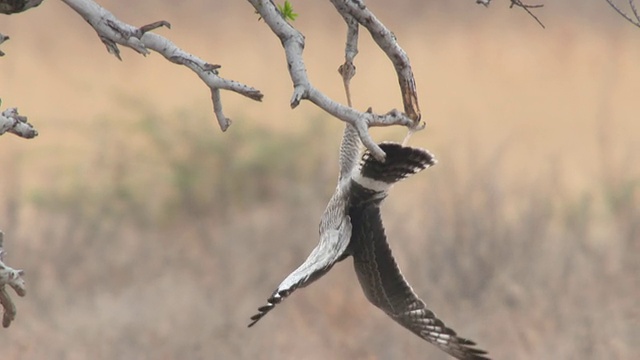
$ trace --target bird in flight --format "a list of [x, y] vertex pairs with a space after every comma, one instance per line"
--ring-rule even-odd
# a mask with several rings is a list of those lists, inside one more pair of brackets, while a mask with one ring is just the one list
[[352, 255], [357, 277], [367, 299], [399, 324], [457, 359], [472, 360], [488, 360], [485, 351], [476, 348], [473, 341], [460, 337], [437, 317], [414, 292], [400, 271], [394, 259], [386, 237], [381, 217], [380, 206], [392, 185], [435, 164], [433, 156], [425, 150], [403, 146], [395, 143], [383, 143], [379, 145], [386, 155], [385, 163], [378, 161], [366, 150], [358, 167], [359, 141], [354, 129], [348, 125], [343, 136], [340, 160], [341, 169], [338, 186], [323, 215], [320, 226], [320, 241], [305, 262], [286, 278], [273, 293], [266, 305], [259, 308], [258, 313], [251, 317], [251, 327], [295, 290], [308, 285], [328, 272], [334, 264]]

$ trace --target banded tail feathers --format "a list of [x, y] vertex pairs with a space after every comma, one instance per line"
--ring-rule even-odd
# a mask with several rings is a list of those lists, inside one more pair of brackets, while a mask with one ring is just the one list
[[436, 161], [432, 154], [423, 149], [403, 146], [397, 143], [385, 142], [379, 145], [382, 150], [386, 153], [386, 158], [385, 162], [379, 162], [368, 150], [362, 156], [359, 168], [354, 170], [352, 177], [353, 180], [364, 188], [377, 192], [388, 190], [393, 184], [436, 164]]

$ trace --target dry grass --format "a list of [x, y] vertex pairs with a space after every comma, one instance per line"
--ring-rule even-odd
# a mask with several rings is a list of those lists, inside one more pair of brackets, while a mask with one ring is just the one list
[[[174, 359], [295, 359], [354, 358], [358, 359], [447, 358], [397, 325], [364, 300], [348, 259], [316, 284], [295, 294], [254, 328], [246, 330], [248, 319], [282, 278], [301, 261], [317, 241], [317, 221], [334, 186], [336, 151], [341, 127], [306, 104], [292, 113], [287, 104], [290, 91], [277, 41], [253, 18], [234, 23], [215, 12], [213, 18], [187, 18], [194, 10], [171, 7], [175, 34], [182, 46], [223, 65], [224, 74], [256, 85], [268, 95], [263, 105], [226, 94], [227, 112], [237, 121], [226, 135], [216, 131], [205, 89], [186, 72], [152, 57], [143, 59], [126, 52], [124, 65], [99, 52], [89, 62], [79, 56], [85, 51], [103, 51], [91, 32], [77, 33], [85, 25], [56, 2], [46, 2], [36, 11], [24, 14], [40, 24], [62, 21], [63, 40], [10, 16], [2, 31], [11, 35], [0, 70], [2, 104], [16, 105], [37, 124], [42, 136], [29, 142], [3, 135], [0, 156], [0, 224], [6, 235], [9, 264], [27, 269], [28, 296], [18, 300], [18, 318], [0, 337], [2, 359]], [[382, 209], [390, 241], [404, 274], [436, 313], [464, 336], [471, 337], [498, 359], [630, 359], [639, 352], [640, 318], [637, 310], [640, 237], [640, 166], [634, 155], [640, 152], [636, 106], [640, 85], [638, 31], [623, 25], [590, 25], [591, 13], [569, 18], [547, 16], [546, 32], [516, 12], [441, 5], [414, 11], [397, 7], [384, 14], [412, 58], [429, 128], [411, 141], [434, 152], [440, 164], [396, 187]], [[299, 21], [308, 37], [307, 58], [312, 76], [323, 90], [340, 99], [342, 87], [335, 71], [342, 57], [339, 18], [305, 20], [304, 13], [329, 10], [326, 6], [304, 5]], [[388, 61], [363, 39], [354, 91], [357, 107], [381, 110], [398, 106], [399, 98]], [[401, 140], [402, 130], [376, 130], [378, 138]], [[126, 20], [140, 24], [149, 20], [141, 9]], [[246, 13], [248, 5], [223, 9], [237, 16]], [[327, 23], [336, 24], [334, 33], [326, 34]], [[264, 54], [259, 59], [236, 54]]]

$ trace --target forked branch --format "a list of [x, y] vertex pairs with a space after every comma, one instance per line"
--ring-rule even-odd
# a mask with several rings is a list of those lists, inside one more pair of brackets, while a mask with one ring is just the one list
[[628, 0], [629, 6], [631, 10], [631, 15], [624, 11], [619, 7], [611, 0], [606, 0], [607, 2], [615, 11], [629, 22], [637, 27], [640, 27], [640, 14], [635, 4], [635, 0]]
[[110, 12], [91, 0], [62, 0], [85, 19], [95, 30], [109, 52], [121, 60], [118, 45], [126, 46], [145, 56], [152, 50], [162, 55], [171, 62], [185, 66], [195, 72], [210, 89], [214, 112], [221, 129], [225, 131], [232, 121], [224, 115], [220, 95], [221, 89], [235, 92], [257, 101], [261, 101], [263, 94], [258, 90], [250, 86], [231, 80], [220, 77], [218, 71], [221, 65], [213, 65], [179, 48], [172, 42], [166, 38], [150, 32], [160, 27], [170, 28], [170, 24], [165, 21], [158, 21], [138, 28], [120, 21]]
[[[522, 9], [528, 13], [542, 28], [545, 28], [544, 24], [541, 21], [531, 10], [532, 9], [541, 8], [545, 5], [539, 4], [532, 5], [523, 3], [521, 0], [510, 0], [510, 8], [516, 7]], [[483, 5], [486, 7], [490, 4], [492, 0], [476, 0], [476, 3]]]
[[14, 269], [4, 264], [3, 260], [6, 253], [3, 249], [3, 232], [0, 230], [0, 304], [3, 309], [2, 326], [7, 328], [15, 318], [17, 311], [15, 305], [7, 292], [6, 285], [8, 285], [21, 297], [26, 296], [26, 288], [24, 279], [21, 277], [24, 275], [24, 271]]
[[[0, 34], [0, 44], [1, 44], [6, 41], [10, 39], [10, 37], [5, 35], [1, 33]], [[0, 50], [0, 56], [4, 56], [6, 54]]]
[[[419, 110], [415, 107], [417, 111], [412, 114], [413, 118], [395, 109], [391, 110], [385, 114], [376, 114], [371, 111], [363, 112], [358, 111], [348, 106], [343, 105], [333, 100], [313, 86], [307, 77], [306, 68], [302, 55], [305, 43], [304, 37], [301, 33], [285, 20], [274, 3], [269, 0], [248, 0], [260, 16], [281, 41], [285, 52], [289, 72], [294, 88], [290, 104], [292, 108], [297, 107], [302, 99], [310, 101], [331, 115], [354, 126], [362, 142], [376, 158], [383, 160], [385, 155], [378, 145], [373, 141], [368, 132], [368, 128], [372, 126], [381, 126], [400, 125], [410, 127], [415, 127], [419, 125]], [[358, 13], [354, 14], [349, 13], [356, 21]], [[392, 39], [389, 35], [386, 39]]]
[[[351, 37], [357, 37], [358, 33], [352, 31], [353, 23], [356, 22], [366, 28], [376, 43], [392, 62], [396, 71], [401, 91], [405, 113], [417, 124], [420, 122], [421, 116], [420, 109], [418, 104], [417, 91], [414, 77], [408, 56], [404, 50], [400, 47], [394, 34], [388, 29], [384, 25], [366, 6], [361, 0], [330, 0], [336, 9], [343, 17], [348, 26], [348, 43]], [[347, 54], [347, 62], [349, 62], [349, 54]]]

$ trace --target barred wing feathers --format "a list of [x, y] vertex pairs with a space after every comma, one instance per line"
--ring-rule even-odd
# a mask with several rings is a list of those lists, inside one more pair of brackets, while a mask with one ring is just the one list
[[486, 352], [475, 348], [473, 341], [457, 336], [456, 332], [447, 326], [419, 299], [405, 279], [395, 261], [388, 243], [382, 221], [379, 207], [391, 184], [432, 165], [436, 162], [428, 151], [392, 144], [381, 144], [388, 157], [383, 164], [365, 153], [361, 166], [361, 177], [353, 176], [349, 214], [352, 222], [352, 237], [347, 251], [353, 256], [355, 270], [364, 293], [368, 300], [402, 326], [456, 358], [467, 360], [487, 360]]
[[259, 308], [257, 313], [251, 317], [251, 323], [247, 326], [251, 327], [294, 291], [299, 288], [307, 286], [327, 273], [337, 261], [344, 259], [343, 255], [347, 248], [351, 234], [351, 222], [347, 216], [337, 230], [329, 230], [321, 236], [321, 240], [308, 257], [300, 266], [289, 275], [284, 280], [267, 300], [267, 304]]

